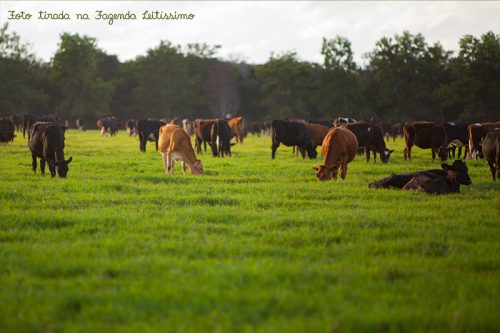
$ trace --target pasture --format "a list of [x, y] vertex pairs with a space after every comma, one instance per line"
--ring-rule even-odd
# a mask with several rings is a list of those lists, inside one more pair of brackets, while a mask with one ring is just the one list
[[500, 225], [495, 206], [500, 190], [500, 183], [493, 183], [485, 160], [467, 161], [473, 185], [461, 187], [461, 194], [438, 196], [399, 190], [368, 190], [368, 183], [391, 174], [439, 167], [440, 161], [432, 162], [430, 151], [414, 148], [412, 162], [403, 160], [403, 139], [388, 143], [388, 147], [396, 150], [387, 164], [367, 162], [359, 155], [349, 166], [346, 180], [319, 183], [311, 169], [322, 161], [293, 159], [291, 149], [280, 145], [275, 161], [271, 160], [271, 138], [248, 136], [243, 145], [234, 145], [231, 158], [216, 159], [208, 152], [201, 155], [206, 173], [202, 176], [183, 175], [179, 163], [172, 178], [165, 175], [161, 156], [149, 142], [146, 153], [140, 153], [138, 138], [130, 138], [121, 130], [116, 137], [101, 137], [97, 131], [78, 132], [70, 129], [66, 134], [66, 158], [73, 157], [67, 179], [45, 177], [31, 172], [31, 155], [21, 134], [11, 143], [0, 147], [0, 331], [5, 332], [116, 332], [158, 331], [187, 332], [366, 332], [380, 331], [491, 332], [500, 330]]

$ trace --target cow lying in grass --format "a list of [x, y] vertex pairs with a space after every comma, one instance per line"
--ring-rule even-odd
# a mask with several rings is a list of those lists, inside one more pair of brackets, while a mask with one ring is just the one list
[[435, 169], [410, 173], [396, 174], [382, 179], [369, 184], [369, 188], [394, 188], [406, 190], [412, 189], [421, 192], [436, 194], [440, 194], [459, 193], [460, 189], [460, 185], [471, 185], [471, 180], [468, 174], [468, 169], [465, 163], [460, 160], [455, 160], [451, 166], [446, 163], [441, 164], [442, 169]]
[[189, 135], [184, 130], [184, 129], [176, 125], [167, 124], [169, 125], [162, 126], [159, 131], [159, 152], [163, 154], [164, 161], [165, 173], [173, 175], [174, 165], [176, 161], [182, 161], [182, 169], [184, 175], [186, 171], [186, 163], [189, 167], [192, 174], [203, 174], [203, 166], [200, 160], [196, 159]]

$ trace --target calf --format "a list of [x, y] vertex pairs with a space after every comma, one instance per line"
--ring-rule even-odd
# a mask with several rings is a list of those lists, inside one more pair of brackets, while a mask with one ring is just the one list
[[140, 151], [146, 152], [146, 145], [148, 141], [155, 142], [155, 147], [158, 152], [158, 150], [159, 128], [167, 124], [165, 122], [158, 120], [147, 119], [149, 120], [139, 120], [137, 123], [137, 130], [139, 135], [140, 147]]
[[313, 168], [319, 180], [324, 181], [331, 179], [337, 179], [338, 169], [341, 168], [341, 178], [345, 180], [347, 172], [347, 164], [355, 158], [358, 148], [358, 143], [355, 135], [351, 131], [344, 127], [337, 127], [335, 128], [331, 128], [323, 141], [321, 152], [325, 159], [324, 164]]
[[201, 143], [204, 143], [204, 149], [206, 153], [206, 147], [207, 141], [211, 146], [211, 130], [212, 126], [216, 119], [195, 119], [194, 123], [195, 145], [197, 154], [202, 154]]
[[11, 118], [7, 117], [0, 117], [0, 142], [2, 143], [6, 143], [10, 141], [13, 142], [15, 136], [14, 131], [15, 133], [15, 126]]
[[308, 131], [304, 124], [292, 121], [282, 120], [272, 120], [272, 159], [275, 159], [275, 153], [281, 142], [286, 146], [297, 146], [303, 158], [305, 158], [306, 150], [309, 158], [315, 158], [317, 154], [316, 150], [312, 147]]
[[174, 165], [176, 161], [182, 161], [182, 165], [183, 175], [186, 171], [186, 164], [188, 165], [192, 174], [203, 174], [203, 166], [200, 160], [196, 159], [189, 135], [181, 128], [176, 125], [169, 124], [161, 127], [159, 130], [159, 152], [163, 155], [165, 172], [169, 174], [173, 175]]
[[397, 174], [387, 177], [369, 184], [369, 188], [394, 188], [407, 190], [412, 189], [422, 192], [436, 194], [441, 194], [458, 193], [460, 190], [460, 185], [469, 185], [472, 183], [468, 173], [468, 169], [465, 163], [461, 160], [455, 160], [451, 166], [445, 163], [441, 164], [442, 169], [436, 169], [409, 173]]
[[470, 124], [468, 127], [468, 158], [470, 159], [475, 158], [476, 160], [478, 156], [481, 157], [482, 151], [480, 145], [481, 145], [481, 141], [485, 138], [489, 131], [493, 130], [498, 127], [500, 128], [500, 122], [491, 122], [487, 123], [480, 123]]
[[28, 145], [32, 154], [32, 169], [36, 174], [37, 161], [37, 157], [40, 158], [40, 169], [43, 176], [45, 169], [45, 163], [47, 163], [52, 177], [54, 177], [57, 171], [58, 176], [62, 178], [66, 177], [68, 170], [68, 165], [72, 160], [72, 156], [67, 160], [64, 159], [64, 136], [65, 128], [54, 123], [48, 122], [36, 122], [30, 127], [30, 132]]
[[445, 130], [442, 126], [432, 122], [419, 121], [417, 122], [409, 122], [405, 124], [403, 129], [406, 146], [404, 150], [404, 156], [405, 160], [411, 160], [411, 151], [413, 144], [422, 149], [426, 149], [430, 148], [432, 151], [432, 159], [435, 160], [436, 154], [440, 157], [441, 161], [445, 161], [447, 158], [447, 148], [448, 144]]
[[382, 131], [379, 127], [371, 123], [363, 121], [355, 123], [345, 124], [344, 126], [355, 134], [358, 142], [358, 146], [366, 148], [365, 149], [367, 163], [370, 158], [370, 152], [374, 152], [373, 153], [374, 162], [376, 162], [376, 153], [379, 152], [382, 163], [387, 163], [389, 159], [390, 155], [394, 150], [387, 149], [384, 139]]
[[235, 117], [237, 118], [233, 118], [228, 121], [228, 124], [231, 130], [231, 139], [236, 136], [236, 142], [239, 143], [243, 143], [244, 136], [245, 122], [244, 118], [242, 117]]
[[222, 119], [218, 119], [213, 122], [210, 134], [211, 140], [211, 146], [212, 152], [214, 157], [223, 157], [225, 155], [231, 156], [230, 148], [231, 144], [230, 145], [231, 135], [231, 129], [227, 121]]
[[482, 152], [484, 157], [487, 161], [492, 175], [493, 180], [496, 181], [496, 177], [500, 177], [500, 128], [496, 128], [496, 129], [489, 131], [485, 138], [481, 141]]

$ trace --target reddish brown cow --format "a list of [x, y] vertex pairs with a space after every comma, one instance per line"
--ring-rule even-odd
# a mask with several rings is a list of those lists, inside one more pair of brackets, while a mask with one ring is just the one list
[[437, 154], [440, 158], [443, 161], [447, 160], [447, 139], [445, 130], [442, 126], [432, 122], [420, 121], [415, 122], [409, 122], [405, 124], [403, 129], [406, 146], [404, 150], [404, 156], [405, 160], [411, 160], [411, 150], [413, 145], [423, 149], [432, 149], [432, 159], [434, 160]]
[[337, 127], [335, 128], [331, 128], [324, 139], [322, 145], [322, 154], [325, 159], [324, 165], [321, 165], [313, 168], [319, 180], [323, 181], [331, 179], [336, 179], [337, 177], [339, 166], [341, 169], [341, 178], [345, 180], [347, 172], [347, 164], [355, 158], [358, 148], [358, 142], [355, 135], [349, 130], [344, 127]]
[[206, 150], [206, 142], [211, 143], [211, 129], [216, 119], [195, 119], [193, 123], [195, 138], [195, 147], [198, 154], [202, 153], [201, 144], [203, 141], [204, 147], [205, 152]]
[[243, 143], [244, 133], [244, 129], [245, 121], [243, 117], [235, 117], [237, 118], [233, 118], [228, 121], [228, 124], [231, 129], [231, 139], [236, 136], [236, 141], [239, 143]]

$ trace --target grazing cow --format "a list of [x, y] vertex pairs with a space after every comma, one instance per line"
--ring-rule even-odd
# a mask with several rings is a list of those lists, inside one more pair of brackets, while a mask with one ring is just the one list
[[342, 126], [344, 124], [350, 123], [354, 123], [358, 122], [353, 118], [343, 117], [338, 117], [332, 121], [333, 126], [336, 127]]
[[202, 154], [201, 144], [203, 141], [205, 153], [206, 151], [206, 146], [207, 142], [211, 145], [211, 130], [212, 126], [216, 119], [195, 119], [194, 123], [195, 145], [197, 154]]
[[183, 128], [190, 137], [193, 133], [193, 127], [191, 121], [188, 120], [190, 119], [184, 119], [183, 118], [182, 123]]
[[434, 194], [439, 194], [460, 193], [460, 185], [469, 185], [472, 183], [468, 173], [468, 169], [465, 163], [461, 160], [455, 160], [451, 166], [445, 163], [441, 164], [442, 169], [436, 169], [409, 173], [397, 174], [387, 177], [369, 184], [369, 188], [392, 188], [408, 190], [413, 189], [422, 192]]
[[446, 161], [448, 156], [447, 149], [448, 144], [445, 130], [442, 126], [432, 122], [420, 121], [416, 122], [409, 122], [404, 125], [404, 135], [406, 146], [404, 150], [404, 156], [405, 160], [411, 160], [411, 151], [413, 144], [422, 149], [426, 149], [430, 148], [432, 151], [432, 159], [435, 160], [436, 154], [440, 157], [441, 161]]
[[210, 134], [211, 140], [211, 146], [212, 152], [214, 157], [224, 157], [224, 155], [231, 156], [230, 148], [231, 146], [230, 142], [231, 138], [231, 129], [227, 121], [223, 119], [218, 119], [213, 122]]
[[319, 180], [324, 181], [331, 179], [337, 179], [339, 166], [341, 169], [341, 178], [345, 180], [347, 172], [347, 164], [355, 158], [358, 148], [358, 143], [355, 135], [351, 131], [344, 127], [336, 127], [330, 129], [323, 141], [321, 153], [325, 159], [324, 164], [313, 168]]
[[15, 130], [15, 126], [13, 122], [10, 117], [0, 117], [0, 143], [6, 143], [10, 141], [13, 142], [14, 138], [16, 135], [14, 134]]
[[147, 120], [138, 120], [137, 125], [137, 130], [139, 135], [140, 147], [140, 151], [146, 152], [146, 145], [148, 141], [155, 142], [155, 147], [158, 152], [158, 150], [159, 128], [167, 124], [165, 122], [158, 120], [149, 119]]
[[167, 125], [163, 126], [159, 129], [159, 152], [163, 155], [165, 172], [168, 176], [169, 172], [172, 176], [173, 174], [174, 165], [176, 161], [182, 161], [182, 165], [183, 175], [186, 171], [186, 164], [188, 165], [192, 174], [203, 174], [203, 166], [200, 160], [196, 159], [189, 135], [180, 127], [172, 124]]
[[355, 123], [345, 124], [344, 126], [355, 134], [358, 142], [358, 147], [364, 147], [366, 155], [367, 163], [370, 158], [370, 152], [374, 152], [373, 153], [374, 162], [376, 162], [376, 153], [379, 152], [380, 153], [380, 157], [383, 163], [387, 163], [391, 154], [394, 150], [387, 149], [384, 139], [382, 131], [379, 127], [372, 123], [362, 121]]
[[455, 121], [451, 122], [446, 122], [442, 125], [446, 133], [448, 145], [449, 157], [455, 158], [456, 154], [456, 149], [458, 146], [458, 158], [460, 158], [462, 151], [462, 147], [465, 147], [464, 158], [465, 158], [467, 153], [468, 133], [468, 124], [464, 123], [460, 121]]
[[28, 144], [32, 154], [32, 169], [36, 174], [37, 161], [37, 157], [40, 158], [40, 168], [42, 175], [44, 175], [45, 169], [45, 163], [47, 163], [52, 177], [54, 177], [57, 171], [58, 176], [62, 178], [66, 177], [68, 170], [68, 165], [72, 160], [72, 156], [67, 160], [64, 159], [64, 134], [66, 128], [51, 122], [35, 122], [30, 129], [29, 141]]
[[244, 118], [242, 117], [235, 117], [237, 118], [233, 118], [228, 121], [228, 124], [231, 130], [231, 139], [236, 136], [236, 142], [239, 143], [243, 143], [244, 136], [245, 122]]
[[480, 123], [470, 124], [468, 128], [468, 157], [469, 159], [481, 157], [482, 151], [480, 145], [482, 140], [485, 138], [489, 131], [493, 130], [498, 127], [500, 129], [500, 122], [491, 122], [487, 123]]
[[484, 157], [487, 161], [492, 175], [493, 180], [496, 181], [496, 177], [500, 177], [500, 127], [493, 130], [489, 131], [485, 138], [481, 141], [482, 152]]
[[133, 136], [137, 136], [137, 120], [133, 119], [128, 119], [125, 123], [125, 127], [126, 131], [129, 135], [129, 137]]
[[76, 121], [76, 126], [80, 131], [84, 131], [86, 130], [86, 126], [84, 120], [81, 118], [77, 118]]
[[274, 159], [276, 151], [281, 142], [286, 146], [297, 146], [303, 158], [305, 158], [306, 150], [309, 158], [316, 158], [317, 153], [314, 147], [312, 147], [308, 131], [304, 124], [292, 121], [282, 120], [272, 120], [272, 159]]

